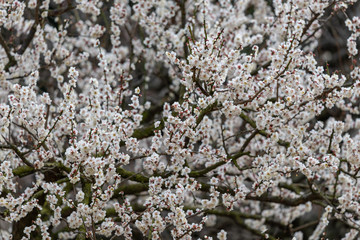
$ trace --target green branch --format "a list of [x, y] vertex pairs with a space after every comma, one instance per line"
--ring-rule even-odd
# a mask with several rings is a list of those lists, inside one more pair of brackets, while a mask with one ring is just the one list
[[120, 167], [119, 166], [116, 170], [116, 172], [124, 178], [128, 178], [127, 179], [142, 183], [147, 183], [149, 182], [149, 178], [137, 173], [132, 172], [124, 169]]
[[[257, 132], [263, 136], [267, 137], [267, 139], [271, 135], [264, 130], [258, 130], [256, 125], [255, 121], [250, 118], [250, 117], [246, 115], [242, 112], [240, 115], [241, 118], [251, 126], [255, 129], [259, 131]], [[278, 144], [287, 148], [290, 146], [290, 143], [282, 140], [278, 140]]]

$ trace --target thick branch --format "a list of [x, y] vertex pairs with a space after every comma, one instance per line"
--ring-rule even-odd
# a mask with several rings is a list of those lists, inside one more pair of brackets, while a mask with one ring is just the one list
[[254, 196], [248, 195], [246, 196], [246, 200], [252, 200], [259, 201], [263, 202], [276, 203], [288, 206], [297, 206], [301, 204], [305, 204], [307, 202], [317, 200], [322, 200], [322, 198], [319, 194], [311, 193], [300, 197], [291, 199], [292, 198], [285, 198], [277, 196]]
[[116, 172], [124, 178], [128, 178], [127, 179], [142, 183], [147, 183], [149, 182], [149, 178], [144, 176], [140, 174], [129, 171], [126, 170], [120, 167], [119, 166], [116, 170]]
[[37, 27], [41, 20], [40, 9], [39, 9], [41, 5], [41, 0], [37, 0], [37, 5], [35, 9], [35, 15], [34, 19], [35, 21], [32, 26], [28, 35], [25, 39], [22, 46], [21, 47], [17, 52], [18, 54], [22, 55], [26, 50], [30, 44], [34, 37], [37, 29]]
[[14, 57], [11, 53], [11, 50], [10, 49], [3, 38], [0, 32], [0, 44], [4, 49], [8, 59], [8, 63], [6, 65], [4, 69], [6, 70], [4, 71], [8, 71], [8, 69], [16, 64], [16, 61]]

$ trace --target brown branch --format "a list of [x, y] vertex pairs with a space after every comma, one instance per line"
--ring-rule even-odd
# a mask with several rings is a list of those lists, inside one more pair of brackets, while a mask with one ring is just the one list
[[299, 226], [290, 230], [294, 233], [296, 232], [307, 228], [318, 224], [319, 222], [319, 220], [314, 220], [316, 221], [309, 222]]
[[[240, 115], [241, 118], [251, 126], [255, 129], [257, 129], [257, 127], [255, 121], [250, 118], [250, 117], [246, 115], [242, 112]], [[290, 145], [290, 143], [282, 140], [279, 140], [277, 143], [282, 146], [286, 147], [287, 149]], [[268, 133], [264, 130], [258, 130], [258, 133], [265, 137], [270, 137], [270, 134]]]
[[313, 193], [308, 194], [297, 198], [285, 198], [278, 196], [265, 196], [267, 195], [259, 196], [254, 196], [248, 195], [246, 196], [246, 200], [252, 200], [259, 201], [263, 202], [276, 203], [288, 206], [295, 206], [316, 200], [323, 200], [323, 199], [319, 194]]
[[[298, 205], [317, 200], [323, 200], [322, 196], [316, 193], [311, 193], [295, 198], [286, 198], [279, 196], [268, 196], [264, 194], [265, 195], [259, 196], [253, 196], [250, 192], [245, 198], [245, 200], [251, 200], [270, 203], [276, 203], [281, 204], [287, 206], [298, 206]], [[215, 187], [218, 192], [223, 193], [228, 193], [234, 195], [235, 195], [235, 191], [232, 189], [222, 186], [214, 186], [209, 184], [203, 183], [200, 182], [201, 186], [201, 191], [207, 192], [209, 191], [211, 187]]]
[[27, 160], [24, 155], [26, 155], [20, 151], [15, 145], [11, 144], [8, 141], [8, 143], [10, 147], [22, 161], [24, 163], [28, 166], [32, 168], [34, 168], [34, 165]]
[[71, 1], [66, 8], [64, 8], [53, 10], [49, 10], [48, 12], [48, 16], [52, 17], [56, 17], [61, 15], [65, 13], [74, 9], [76, 9], [76, 6], [72, 5]]
[[8, 71], [10, 67], [14, 66], [16, 63], [16, 61], [14, 57], [11, 53], [11, 50], [10, 49], [3, 38], [0, 32], [0, 44], [4, 49], [8, 59], [8, 63], [6, 65], [4, 69], [6, 71]]
[[39, 9], [41, 4], [41, 0], [37, 0], [37, 5], [35, 9], [35, 21], [32, 26], [28, 35], [25, 39], [22, 46], [21, 47], [17, 52], [19, 55], [22, 55], [26, 50], [32, 41], [35, 35], [37, 28], [37, 27], [41, 20], [40, 9]]
[[255, 130], [246, 140], [242, 146], [240, 150], [240, 152], [244, 152], [244, 151], [248, 145], [249, 145], [251, 141], [259, 132], [259, 130], [255, 129]]

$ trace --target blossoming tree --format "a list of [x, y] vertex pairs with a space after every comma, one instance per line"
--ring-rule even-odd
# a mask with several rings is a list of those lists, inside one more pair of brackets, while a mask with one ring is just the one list
[[[322, 237], [353, 239], [358, 236], [360, 228], [360, 172], [360, 121], [359, 117], [360, 73], [357, 44], [360, 33], [360, 18], [347, 14], [347, 8], [355, 4], [355, 0], [251, 0], [232, 1], [228, 0], [26, 0], [0, 1], [0, 188], [1, 239], [117, 239], [258, 239], [318, 239]], [[319, 56], [315, 54], [324, 24], [341, 14], [350, 36], [347, 40], [348, 71], [338, 71], [318, 62]], [[339, 117], [327, 113], [333, 108], [342, 113]]]

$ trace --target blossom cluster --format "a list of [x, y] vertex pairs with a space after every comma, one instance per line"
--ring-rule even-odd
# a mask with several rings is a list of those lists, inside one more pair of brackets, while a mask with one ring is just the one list
[[[324, 237], [335, 239], [356, 239], [360, 231], [360, 135], [359, 105], [360, 93], [360, 71], [357, 46], [360, 35], [360, 17], [347, 14], [347, 10], [358, 6], [357, 0], [286, 0], [220, 1], [202, 0], [51, 0], [12, 1], [0, 1], [0, 187], [0, 238], [27, 239], [143, 239], [230, 239], [235, 230], [240, 228], [238, 235], [252, 235], [267, 239], [317, 239]], [[325, 24], [340, 15], [346, 17], [342, 27], [349, 29], [349, 37], [344, 39], [349, 70], [333, 69], [321, 63], [317, 51]], [[332, 231], [331, 226], [339, 228], [337, 232]]]

